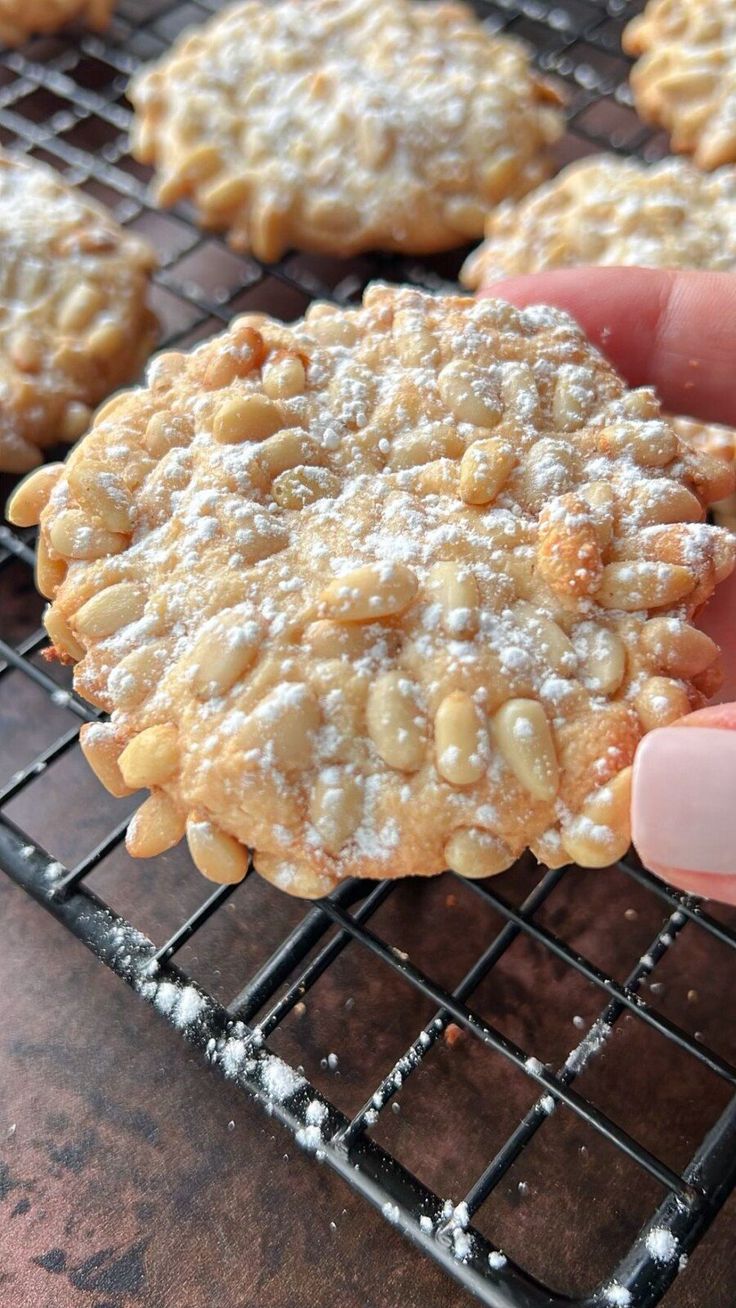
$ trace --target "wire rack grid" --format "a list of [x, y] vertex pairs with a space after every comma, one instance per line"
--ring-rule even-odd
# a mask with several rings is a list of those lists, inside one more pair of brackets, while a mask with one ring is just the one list
[[[736, 933], [725, 919], [654, 880], [633, 861], [623, 862], [595, 884], [606, 900], [637, 895], [652, 931], [621, 972], [595, 962], [571, 938], [567, 923], [580, 869], [541, 872], [525, 860], [499, 886], [444, 878], [445, 904], [463, 904], [445, 943], [451, 953], [478, 914], [487, 914], [463, 975], [451, 977], [436, 957], [421, 960], [391, 944], [383, 923], [398, 886], [348, 883], [317, 904], [290, 905], [265, 957], [238, 977], [228, 996], [196, 979], [189, 964], [192, 945], [239, 898], [249, 902], [258, 929], [258, 894], [273, 893], [250, 875], [240, 887], [217, 887], [154, 942], [103, 895], [95, 876], [119, 855], [125, 877], [135, 876], [120, 849], [125, 822], [108, 806], [83, 848], [61, 862], [25, 817], [36, 806], [35, 789], [50, 777], [63, 792], [64, 767], [78, 754], [78, 728], [99, 714], [75, 696], [65, 673], [38, 657], [46, 641], [31, 599], [20, 615], [7, 596], [31, 587], [33, 533], [0, 527], [0, 686], [32, 686], [42, 729], [29, 733], [35, 749], [0, 766], [0, 867], [167, 1018], [223, 1072], [263, 1102], [317, 1159], [329, 1164], [481, 1302], [499, 1308], [611, 1305], [615, 1308], [649, 1308], [659, 1302], [736, 1183], [736, 1066], [659, 1004], [655, 974], [685, 939], [693, 939], [706, 966], [714, 949], [733, 961]], [[146, 173], [128, 154], [127, 78], [141, 62], [158, 57], [180, 30], [224, 7], [216, 0], [122, 0], [105, 39], [79, 33], [33, 41], [21, 51], [0, 53], [0, 144], [49, 163], [113, 209], [121, 221], [154, 241], [162, 258], [152, 298], [162, 324], [162, 345], [186, 346], [210, 334], [239, 311], [261, 309], [294, 319], [315, 296], [350, 303], [375, 276], [435, 288], [455, 278], [462, 254], [423, 261], [378, 255], [344, 262], [295, 254], [268, 269], [197, 230], [186, 205], [163, 215], [149, 205]], [[646, 1206], [622, 1249], [599, 1257], [592, 1282], [571, 1286], [561, 1247], [555, 1276], [541, 1279], [523, 1235], [513, 1255], [501, 1252], [492, 1203], [517, 1174], [520, 1162], [564, 1119], [631, 1169], [632, 1187], [643, 1187]], [[569, 126], [562, 161], [602, 148], [655, 157], [667, 146], [632, 113], [619, 39], [623, 25], [642, 5], [619, 0], [499, 0], [475, 5], [490, 26], [528, 39], [542, 68], [566, 84]], [[378, 1071], [349, 1112], [273, 1051], [281, 1031], [345, 957], [357, 954], [377, 968], [373, 1004], [380, 1012], [399, 982], [402, 995], [421, 999], [423, 1016], [393, 1062]], [[420, 1178], [432, 1144], [427, 1130], [418, 1157], [404, 1158], [385, 1123], [413, 1086], [415, 1107], [438, 1093], [459, 1041], [484, 1047], [502, 1070], [515, 1073], [527, 1096], [487, 1149], [473, 1118], [466, 1122], [459, 1156], [483, 1160], [452, 1201]], [[659, 1044], [661, 1058], [682, 1057], [718, 1085], [687, 1158], [676, 1162], [641, 1141], [602, 1096], [584, 1092], [591, 1069], [605, 1067], [605, 1053], [623, 1024]], [[543, 1062], [519, 1036], [487, 1018], [479, 996], [497, 980], [520, 942], [554, 968], [558, 994], [570, 978], [585, 988], [589, 1007], [561, 1056]], [[581, 1184], [576, 1168], [589, 1146], [582, 1144], [562, 1169], [571, 1191]], [[496, 1110], [502, 1100], [491, 1078], [483, 1085]], [[591, 1193], [605, 1202], [605, 1186], [598, 1170]], [[300, 1063], [298, 1038], [283, 1047]], [[513, 1187], [526, 1197], [527, 1181]]]

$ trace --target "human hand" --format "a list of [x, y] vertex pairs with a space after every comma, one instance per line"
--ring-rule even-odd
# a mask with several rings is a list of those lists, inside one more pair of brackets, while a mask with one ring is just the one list
[[[520, 307], [533, 303], [549, 303], [569, 312], [632, 386], [654, 385], [667, 411], [736, 426], [736, 278], [733, 274], [629, 268], [576, 268], [512, 278], [484, 288], [482, 294], [504, 299]], [[647, 735], [639, 745], [633, 766], [632, 829], [635, 847], [646, 867], [683, 890], [736, 905], [736, 577], [735, 573], [721, 586], [697, 622], [723, 649], [725, 676], [718, 703]]]

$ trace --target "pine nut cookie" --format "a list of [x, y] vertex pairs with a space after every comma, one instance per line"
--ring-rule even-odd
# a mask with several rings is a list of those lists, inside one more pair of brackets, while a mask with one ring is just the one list
[[[693, 268], [736, 272], [736, 168], [726, 167], [707, 175], [682, 160], [669, 159], [653, 165], [612, 155], [599, 155], [571, 164], [553, 180], [519, 203], [506, 202], [488, 217], [485, 242], [469, 256], [461, 272], [461, 281], [473, 290], [513, 275], [586, 264], [598, 265]], [[689, 444], [732, 463], [736, 455], [736, 433], [731, 429], [678, 417], [673, 419], [678, 435]], [[736, 522], [736, 505], [728, 501], [713, 507], [716, 520], [732, 528]]]
[[131, 822], [127, 846], [135, 856], [154, 856], [186, 836], [196, 867], [215, 881], [236, 881], [245, 874], [250, 846], [260, 874], [297, 896], [321, 896], [343, 878], [437, 874], [448, 865], [469, 878], [499, 873], [529, 845], [542, 862], [607, 866], [628, 848], [630, 764], [640, 735], [704, 703], [719, 682], [718, 648], [689, 621], [733, 565], [736, 540], [704, 522], [705, 506], [734, 487], [729, 468], [680, 444], [649, 389], [630, 392], [566, 314], [539, 306], [521, 312], [500, 301], [436, 297], [376, 284], [356, 310], [317, 304], [290, 327], [252, 314], [189, 355], [165, 353], [151, 364], [147, 387], [112, 399], [64, 465], [40, 469], [16, 491], [8, 511], [15, 523], [41, 522], [37, 584], [52, 601], [45, 620], [56, 657], [75, 663], [76, 689], [112, 714], [109, 722], [82, 728], [86, 758], [113, 795], [151, 791]]
[[736, 271], [736, 168], [727, 167], [706, 175], [685, 161], [670, 158], [654, 164], [604, 154], [587, 157], [564, 168], [559, 175], [519, 202], [506, 201], [487, 217], [485, 242], [467, 258], [460, 275], [464, 285], [474, 289], [508, 276], [582, 264], [701, 269]]
[[73, 21], [80, 21], [93, 30], [102, 31], [107, 27], [116, 0], [0, 0], [0, 42], [12, 46], [22, 44], [30, 35], [51, 33]]
[[692, 155], [697, 166], [709, 170], [736, 161], [736, 8], [731, 0], [650, 0], [643, 13], [630, 21], [623, 34], [624, 51], [638, 58], [629, 78], [637, 110], [644, 120], [662, 127], [670, 133], [673, 150]]
[[162, 61], [135, 79], [130, 94], [138, 114], [133, 133], [133, 154], [156, 169], [156, 200], [165, 207], [185, 197], [194, 200], [203, 226], [228, 231], [233, 247], [275, 261], [291, 246], [345, 256], [371, 248], [427, 253], [456, 246], [481, 233], [486, 210], [505, 196], [524, 194], [549, 173], [546, 147], [562, 133], [562, 117], [551, 105], [557, 95], [532, 72], [525, 48], [514, 40], [489, 35], [465, 5], [405, 0], [288, 0], [246, 0], [183, 37]]
[[155, 263], [154, 253], [144, 242], [126, 233], [110, 214], [45, 166], [0, 153], [0, 357], [0, 470], [22, 473], [40, 462], [43, 448], [79, 438], [89, 424], [93, 407], [136, 374], [150, 352], [155, 336], [155, 320], [146, 303], [150, 272]]

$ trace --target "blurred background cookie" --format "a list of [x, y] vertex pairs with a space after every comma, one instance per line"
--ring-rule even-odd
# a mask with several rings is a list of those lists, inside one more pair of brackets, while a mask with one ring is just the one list
[[673, 150], [693, 155], [696, 165], [709, 170], [736, 161], [736, 7], [732, 0], [650, 0], [644, 11], [629, 23], [623, 34], [623, 49], [639, 59], [629, 76], [636, 107], [642, 118], [669, 131]]
[[[485, 242], [467, 259], [460, 276], [466, 286], [476, 289], [509, 276], [585, 264], [688, 268], [736, 271], [736, 169], [726, 167], [707, 175], [683, 161], [670, 159], [653, 165], [603, 154], [570, 165], [553, 180], [517, 204], [506, 203], [488, 217]], [[736, 451], [736, 434], [734, 430], [679, 417], [674, 421], [679, 435], [690, 444], [733, 464]], [[736, 524], [736, 505], [732, 499], [714, 507], [715, 519], [733, 528]]]
[[73, 442], [88, 426], [93, 408], [116, 388], [136, 375], [152, 348], [157, 322], [146, 304], [150, 273], [156, 262], [152, 249], [138, 238], [127, 234], [108, 212], [43, 165], [0, 153], [0, 430], [0, 470], [20, 473], [40, 462], [42, 450], [61, 441]]
[[116, 0], [0, 0], [0, 42], [10, 45], [20, 44], [32, 35], [51, 33], [73, 21], [78, 21], [95, 30], [103, 30], [107, 25]]
[[426, 253], [457, 246], [482, 233], [485, 212], [504, 197], [522, 195], [549, 173], [547, 146], [563, 133], [554, 91], [533, 72], [526, 49], [517, 40], [489, 35], [469, 8], [459, 4], [387, 0], [279, 0], [274, 4], [247, 0], [180, 39], [160, 63], [135, 78], [130, 95], [138, 112], [132, 146], [138, 159], [155, 167], [157, 202], [167, 206], [184, 197], [194, 199], [203, 226], [228, 231], [233, 246], [271, 262], [291, 246], [341, 255], [373, 248]]
[[186, 835], [195, 865], [212, 880], [237, 881], [246, 873], [250, 845], [259, 872], [290, 893], [315, 897], [347, 876], [436, 875], [448, 866], [469, 877], [485, 877], [508, 868], [528, 845], [546, 865], [608, 866], [629, 847], [629, 765], [641, 734], [701, 705], [719, 683], [718, 648], [688, 621], [733, 565], [733, 538], [703, 522], [706, 504], [733, 488], [733, 472], [680, 444], [650, 390], [629, 391], [570, 318], [552, 309], [517, 310], [500, 301], [432, 296], [377, 284], [354, 311], [319, 303], [291, 327], [253, 314], [190, 355], [165, 354], [151, 365], [147, 387], [111, 400], [65, 465], [41, 470], [20, 486], [9, 507], [12, 522], [41, 521], [38, 586], [53, 601], [45, 620], [57, 658], [76, 663], [75, 688], [113, 717], [82, 729], [86, 758], [113, 795], [151, 790], [128, 830], [128, 849], [138, 857], [160, 853]]

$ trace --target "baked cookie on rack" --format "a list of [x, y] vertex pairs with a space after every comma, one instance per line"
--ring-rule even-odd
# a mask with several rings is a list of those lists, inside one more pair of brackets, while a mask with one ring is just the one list
[[251, 847], [258, 872], [292, 894], [318, 897], [346, 876], [432, 875], [449, 866], [469, 878], [499, 873], [529, 845], [542, 862], [605, 866], [628, 848], [630, 764], [641, 734], [701, 705], [719, 683], [718, 648], [689, 621], [733, 565], [736, 540], [704, 521], [706, 504], [733, 489], [732, 470], [681, 445], [649, 389], [630, 392], [566, 314], [539, 306], [521, 312], [500, 301], [439, 297], [375, 284], [356, 310], [317, 304], [292, 326], [251, 314], [191, 354], [164, 354], [151, 364], [147, 387], [113, 398], [65, 465], [40, 470], [20, 487], [9, 507], [12, 522], [41, 521], [37, 583], [52, 602], [45, 619], [57, 658], [74, 662], [77, 691], [111, 713], [111, 721], [82, 728], [86, 758], [113, 795], [150, 790], [128, 829], [128, 847], [135, 856], [152, 856], [186, 836], [195, 865], [214, 881], [236, 881], [245, 874]]
[[630, 21], [623, 34], [624, 51], [639, 58], [629, 77], [636, 107], [643, 119], [669, 131], [673, 150], [692, 155], [697, 166], [709, 170], [736, 161], [736, 8], [732, 0], [650, 0], [643, 13]]
[[13, 46], [19, 45], [33, 35], [51, 33], [71, 22], [78, 21], [97, 32], [107, 28], [116, 0], [0, 0], [0, 43]]
[[[652, 165], [603, 154], [571, 164], [554, 179], [518, 204], [506, 203], [488, 218], [485, 242], [467, 259], [460, 276], [463, 283], [474, 290], [509, 276], [583, 264], [689, 268], [736, 271], [736, 168], [725, 168], [707, 175], [683, 161], [671, 159]], [[736, 456], [736, 433], [731, 429], [680, 418], [673, 420], [678, 434], [687, 442], [732, 464]], [[736, 506], [732, 501], [714, 506], [715, 519], [732, 528], [736, 525]]]
[[46, 166], [0, 152], [0, 403], [0, 471], [23, 472], [40, 462], [42, 448], [77, 439], [89, 425], [93, 408], [113, 390], [136, 375], [153, 347], [156, 324], [146, 302], [155, 255], [147, 244], [124, 231], [109, 213]]
[[532, 71], [525, 47], [513, 39], [492, 36], [464, 4], [391, 0], [279, 0], [245, 0], [185, 35], [159, 63], [134, 79], [130, 94], [137, 112], [133, 135], [133, 154], [156, 169], [156, 198], [161, 205], [192, 198], [204, 227], [227, 231], [234, 247], [271, 262], [293, 247], [347, 256], [373, 247], [424, 254], [459, 245], [482, 232], [485, 212], [502, 198], [524, 194], [550, 172], [547, 148], [563, 131], [556, 93]]

